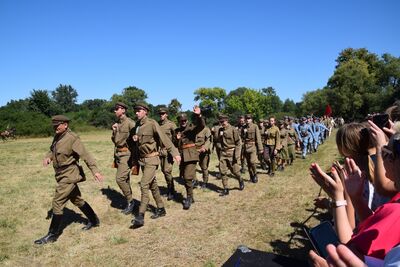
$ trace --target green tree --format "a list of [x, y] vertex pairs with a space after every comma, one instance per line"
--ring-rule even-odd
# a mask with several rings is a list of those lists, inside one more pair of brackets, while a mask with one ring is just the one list
[[306, 92], [303, 96], [301, 106], [300, 105], [301, 114], [305, 115], [307, 114], [311, 114], [315, 115], [320, 116], [324, 115], [326, 106], [330, 103], [328, 103], [327, 90], [325, 89], [319, 89], [310, 92]]
[[168, 105], [169, 115], [171, 119], [176, 117], [179, 112], [181, 111], [182, 105], [175, 97], [174, 99], [172, 99]]
[[217, 114], [221, 112], [224, 106], [224, 100], [226, 96], [226, 92], [225, 89], [217, 87], [213, 87], [215, 88], [201, 88], [197, 89], [194, 93], [195, 97], [194, 100], [199, 102], [200, 100], [199, 105], [206, 117], [211, 118], [216, 118]]
[[260, 91], [253, 89], [241, 87], [229, 93], [225, 100], [225, 108], [224, 112], [228, 114], [232, 120], [236, 119], [238, 115], [242, 115], [248, 113], [253, 114], [255, 121], [264, 116], [263, 103], [264, 102], [263, 95]]
[[44, 90], [37, 90], [33, 89], [31, 92], [31, 96], [29, 99], [29, 110], [41, 113], [49, 117], [50, 116], [54, 115], [59, 112], [54, 101], [50, 98], [48, 91]]
[[51, 92], [52, 96], [53, 99], [60, 108], [61, 112], [66, 113], [64, 112], [69, 112], [77, 110], [76, 109], [76, 105], [78, 94], [76, 90], [70, 85], [64, 85], [60, 84], [55, 90]]
[[266, 116], [270, 116], [272, 114], [280, 112], [282, 109], [282, 102], [278, 95], [276, 93], [275, 89], [272, 87], [268, 87], [266, 88], [262, 88], [261, 91], [263, 96], [262, 107]]
[[287, 114], [293, 115], [297, 114], [297, 107], [294, 101], [290, 99], [286, 99], [283, 104], [282, 108], [282, 112], [286, 113]]

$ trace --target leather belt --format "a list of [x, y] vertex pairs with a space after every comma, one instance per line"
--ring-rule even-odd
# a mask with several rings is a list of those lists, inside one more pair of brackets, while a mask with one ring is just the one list
[[186, 149], [191, 148], [197, 146], [193, 143], [189, 144], [184, 144], [182, 145], [182, 149]]
[[159, 152], [153, 152], [148, 154], [147, 154], [143, 157], [146, 158], [147, 158], [159, 156]]
[[245, 144], [255, 144], [255, 141], [245, 141]]
[[128, 147], [122, 147], [118, 148], [117, 146], [116, 150], [119, 152], [128, 152], [129, 151]]
[[221, 150], [225, 152], [228, 151], [232, 151], [236, 149], [234, 148], [224, 148]]

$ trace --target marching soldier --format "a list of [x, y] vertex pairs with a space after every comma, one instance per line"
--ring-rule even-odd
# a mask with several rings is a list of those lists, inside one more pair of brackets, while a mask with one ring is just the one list
[[298, 142], [298, 136], [296, 130], [291, 126], [293, 125], [291, 120], [290, 118], [288, 126], [287, 124], [287, 126], [288, 142], [287, 140], [288, 154], [288, 164], [291, 165], [295, 159], [296, 155], [295, 147]]
[[211, 144], [211, 131], [206, 125], [203, 130], [199, 132], [196, 136], [196, 147], [199, 153], [199, 165], [202, 171], [203, 184], [201, 186], [204, 190], [207, 186], [209, 174], [208, 169], [210, 160]]
[[180, 158], [179, 153], [170, 140], [165, 134], [157, 122], [147, 116], [149, 109], [147, 105], [143, 103], [137, 103], [135, 107], [135, 112], [138, 120], [134, 129], [132, 138], [135, 143], [135, 147], [138, 151], [137, 153], [139, 157], [138, 161], [141, 167], [142, 175], [140, 183], [141, 193], [141, 201], [138, 214], [132, 221], [132, 227], [135, 228], [140, 227], [144, 225], [144, 216], [150, 199], [149, 194], [150, 189], [157, 206], [156, 212], [150, 217], [154, 219], [167, 215], [164, 206], [157, 183], [156, 176], [156, 171], [160, 163], [159, 152], [160, 147], [164, 148], [174, 157], [177, 162], [180, 162]]
[[288, 144], [288, 136], [287, 127], [288, 119], [287, 121], [285, 117], [285, 121], [281, 120], [279, 122], [280, 142], [281, 141], [280, 149], [278, 153], [279, 157], [278, 162], [278, 170], [283, 171], [285, 167], [285, 165], [288, 160], [288, 148], [287, 150]]
[[246, 114], [245, 118], [246, 120], [246, 128], [242, 131], [244, 131], [243, 138], [244, 154], [246, 159], [249, 172], [250, 178], [253, 183], [257, 183], [258, 179], [256, 169], [257, 154], [258, 155], [263, 153], [263, 148], [260, 131], [257, 125], [253, 123], [252, 116], [251, 114]]
[[79, 164], [79, 159], [82, 158], [94, 176], [97, 181], [101, 182], [103, 178], [98, 169], [95, 160], [87, 151], [78, 136], [69, 129], [69, 125], [70, 119], [63, 115], [57, 115], [52, 117], [52, 123], [55, 133], [55, 135], [51, 145], [50, 150], [43, 160], [43, 165], [46, 166], [52, 162], [55, 173], [55, 177], [57, 184], [55, 193], [52, 204], [52, 220], [49, 229], [48, 234], [41, 238], [33, 242], [40, 245], [56, 241], [60, 234], [60, 226], [64, 208], [68, 200], [69, 200], [83, 212], [88, 219], [88, 223], [81, 230], [88, 230], [99, 225], [99, 219], [89, 204], [82, 198], [78, 183], [86, 180], [85, 175], [82, 168]]
[[307, 149], [309, 145], [311, 136], [313, 135], [312, 131], [310, 127], [307, 123], [307, 118], [303, 117], [302, 116], [301, 121], [298, 127], [299, 137], [300, 143], [301, 141], [302, 154], [302, 158], [305, 159], [307, 153]]
[[222, 126], [218, 123], [220, 122], [216, 122], [211, 129], [212, 138], [213, 148], [212, 150], [216, 149], [215, 150], [217, 155], [218, 163], [220, 158], [221, 144], [219, 142], [218, 134], [219, 132], [219, 128]]
[[[244, 115], [240, 115], [238, 118], [238, 122], [236, 128], [238, 130], [241, 140], [243, 140], [245, 128], [247, 128], [245, 117]], [[240, 156], [240, 163], [241, 169], [240, 171], [243, 175], [245, 172], [245, 167], [244, 169], [245, 161], [245, 155], [244, 146], [242, 146], [242, 150]]]
[[221, 145], [221, 153], [219, 165], [220, 172], [224, 189], [220, 194], [220, 196], [225, 196], [229, 194], [228, 183], [228, 169], [238, 179], [239, 183], [239, 189], [242, 190], [244, 189], [244, 183], [240, 173], [240, 159], [242, 147], [240, 136], [238, 130], [234, 127], [229, 124], [227, 115], [219, 115], [219, 119], [221, 126], [219, 130], [218, 138]]
[[193, 110], [194, 118], [194, 123], [188, 123], [187, 115], [183, 113], [178, 116], [179, 122], [180, 127], [176, 129], [176, 138], [177, 146], [181, 154], [182, 161], [180, 167], [184, 179], [187, 196], [183, 203], [183, 209], [188, 210], [194, 201], [193, 194], [193, 181], [196, 175], [196, 166], [199, 159], [199, 153], [196, 147], [196, 136], [199, 132], [203, 130], [205, 126], [204, 120], [201, 115], [201, 111], [199, 107], [195, 106]]
[[[168, 152], [165, 148], [161, 148], [160, 151], [161, 171], [163, 172], [167, 185], [168, 191], [167, 196], [167, 200], [171, 200], [174, 198], [175, 194], [174, 182], [172, 174], [173, 164], [173, 159], [172, 155], [168, 153]], [[168, 119], [168, 110], [165, 108], [160, 108], [159, 111], [160, 119], [159, 123], [161, 128], [166, 136], [173, 142], [173, 138], [175, 134], [175, 131], [177, 127], [176, 124]]]
[[280, 136], [279, 129], [275, 124], [275, 117], [270, 117], [269, 120], [269, 124], [268, 128], [266, 128], [264, 140], [264, 159], [267, 163], [269, 167], [268, 173], [270, 176], [274, 176], [276, 161], [275, 156], [276, 158], [277, 153], [280, 148]]
[[127, 105], [121, 102], [117, 102], [114, 109], [115, 115], [119, 122], [112, 124], [112, 135], [111, 139], [114, 144], [114, 162], [113, 166], [117, 169], [116, 177], [116, 181], [127, 201], [127, 205], [121, 212], [125, 214], [131, 214], [134, 208], [134, 200], [132, 195], [132, 191], [130, 183], [130, 170], [132, 166], [130, 161], [131, 155], [131, 142], [129, 139], [130, 131], [135, 127], [135, 122], [128, 117], [127, 118], [126, 112], [128, 108]]

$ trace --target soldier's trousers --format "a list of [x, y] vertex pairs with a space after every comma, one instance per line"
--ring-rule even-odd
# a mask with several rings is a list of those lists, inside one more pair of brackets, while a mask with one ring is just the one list
[[289, 160], [293, 161], [294, 160], [296, 155], [295, 152], [295, 144], [288, 144], [288, 156]]
[[122, 154], [118, 152], [114, 157], [115, 158], [115, 162], [117, 165], [116, 182], [120, 188], [123, 194], [129, 203], [133, 198], [132, 195], [132, 191], [130, 183], [130, 168], [128, 162], [131, 154], [127, 154], [119, 155]]
[[145, 213], [147, 207], [150, 200], [149, 190], [150, 190], [156, 203], [158, 209], [159, 208], [163, 208], [164, 206], [160, 193], [157, 183], [156, 176], [155, 177], [157, 167], [159, 166], [155, 165], [151, 165], [147, 164], [144, 166], [142, 166], [142, 176], [140, 184], [141, 190], [141, 203], [139, 209], [139, 213]]
[[199, 158], [199, 165], [202, 171], [203, 181], [203, 182], [208, 183], [209, 172], [208, 170], [210, 159], [210, 154], [207, 152], [203, 152], [205, 153], [200, 153]]
[[275, 172], [276, 160], [276, 155], [274, 154], [275, 146], [273, 145], [264, 145], [264, 149], [263, 153], [264, 159], [267, 163], [269, 167], [268, 173], [273, 173]]
[[240, 172], [241, 167], [238, 161], [238, 160], [231, 158], [233, 157], [229, 157], [223, 156], [221, 154], [221, 157], [219, 163], [219, 168], [224, 189], [228, 189], [228, 171], [230, 170], [233, 175], [240, 181], [242, 181], [241, 175]]
[[307, 153], [308, 146], [310, 141], [310, 139], [307, 135], [306, 137], [302, 137], [302, 156], [305, 157]]
[[172, 186], [173, 180], [172, 172], [173, 168], [173, 159], [171, 155], [169, 153], [168, 156], [162, 157], [160, 157], [160, 159], [161, 171], [163, 172], [168, 188], [169, 188]]
[[181, 166], [183, 173], [183, 177], [185, 182], [185, 186], [187, 193], [187, 197], [193, 198], [193, 180], [194, 180], [196, 175], [196, 171], [197, 161], [190, 161], [188, 162], [181, 162]]
[[255, 147], [253, 147], [253, 148], [249, 150], [245, 150], [244, 154], [245, 156], [248, 167], [248, 170], [251, 178], [257, 174], [256, 171], [257, 153], [257, 151]]
[[82, 207], [85, 203], [85, 202], [81, 196], [81, 193], [77, 184], [75, 183], [62, 183], [62, 182], [57, 184], [52, 204], [52, 210], [53, 214], [59, 215], [63, 215], [63, 210], [68, 200], [70, 200], [74, 205], [78, 207]]

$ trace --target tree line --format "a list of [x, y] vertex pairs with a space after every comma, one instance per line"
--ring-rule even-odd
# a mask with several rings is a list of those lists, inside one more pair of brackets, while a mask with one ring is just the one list
[[[297, 103], [290, 99], [282, 101], [273, 87], [268, 87], [259, 89], [240, 87], [227, 93], [225, 89], [217, 87], [209, 88], [200, 88], [194, 91], [194, 101], [198, 101], [204, 115], [209, 119], [208, 124], [214, 123], [219, 113], [225, 113], [234, 121], [239, 114], [251, 113], [258, 120], [273, 115], [280, 119], [283, 115], [296, 116], [311, 114], [319, 116], [323, 115], [327, 106], [330, 105], [334, 116], [340, 116], [347, 120], [361, 120], [371, 113], [382, 112], [396, 100], [400, 99], [400, 58], [386, 53], [380, 56], [370, 52], [364, 48], [357, 49], [347, 48], [339, 53], [333, 75], [329, 78], [325, 87], [310, 91], [304, 94], [301, 101]], [[65, 114], [72, 118], [72, 127], [78, 131], [85, 131], [97, 128], [109, 128], [115, 120], [113, 110], [115, 103], [119, 101], [133, 104], [139, 101], [147, 102], [147, 95], [145, 90], [132, 86], [124, 88], [121, 93], [112, 95], [109, 100], [99, 99], [84, 100], [81, 104], [77, 104], [78, 91], [70, 85], [60, 85], [53, 91], [39, 89], [33, 89], [29, 98], [11, 101], [6, 105], [0, 108], [0, 130], [13, 127], [17, 128], [17, 134], [27, 136], [49, 136], [54, 132], [50, 126], [50, 117], [56, 114]], [[152, 116], [157, 119], [157, 110], [161, 107], [168, 108], [171, 119], [175, 119], [183, 106], [178, 99], [174, 98], [164, 105], [154, 105], [148, 103]], [[128, 111], [128, 116], [134, 117], [132, 109]]]

